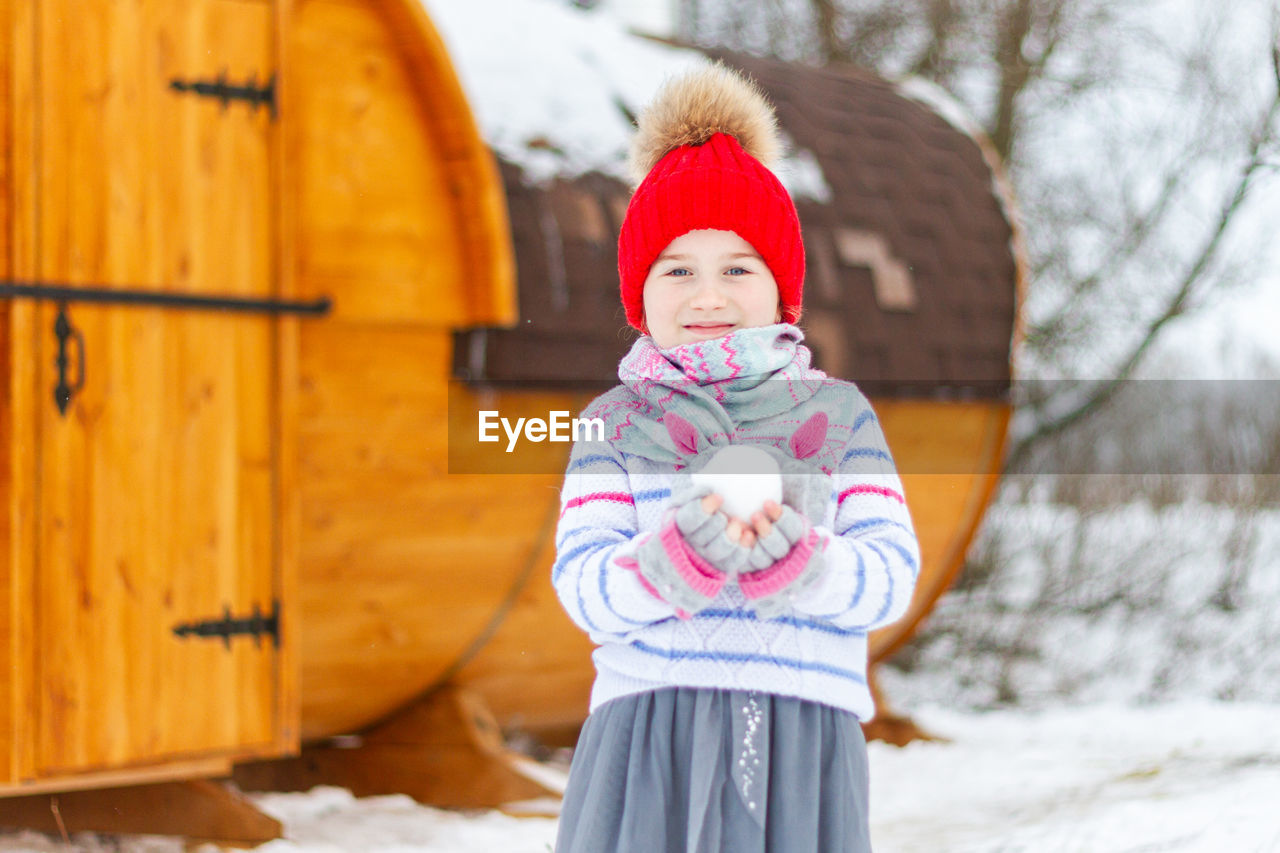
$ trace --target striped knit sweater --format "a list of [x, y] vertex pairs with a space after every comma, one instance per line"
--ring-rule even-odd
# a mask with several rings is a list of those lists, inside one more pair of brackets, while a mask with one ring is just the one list
[[[879, 425], [868, 401], [852, 384], [827, 379], [837, 393], [846, 395], [848, 421], [832, 424], [829, 434], [838, 444], [832, 491], [824, 518], [811, 520], [825, 544], [823, 576], [792, 599], [792, 615], [769, 620], [758, 619], [735, 583], [726, 584], [710, 607], [684, 619], [631, 569], [637, 546], [660, 526], [669, 501], [675, 465], [625, 453], [608, 441], [581, 441], [574, 445], [562, 490], [553, 584], [569, 616], [599, 645], [593, 656], [597, 674], [590, 701], [591, 711], [613, 698], [667, 686], [747, 689], [803, 698], [851, 711], [864, 721], [875, 712], [866, 676], [868, 631], [900, 619], [910, 602], [919, 567], [918, 546], [900, 484]], [[737, 439], [756, 441], [769, 434], [779, 447], [796, 423], [795, 411], [774, 418], [780, 427], [771, 432], [767, 423], [742, 424]], [[620, 385], [591, 404], [583, 414], [610, 409], [632, 392]]]

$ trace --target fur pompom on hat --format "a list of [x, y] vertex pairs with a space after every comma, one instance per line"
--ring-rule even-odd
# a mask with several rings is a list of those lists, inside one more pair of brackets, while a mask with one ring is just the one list
[[792, 199], [767, 164], [777, 158], [780, 149], [774, 112], [757, 86], [719, 63], [667, 82], [640, 116], [628, 165], [637, 184], [619, 234], [618, 261], [622, 300], [629, 324], [643, 331], [643, 284], [655, 259], [671, 241], [695, 229], [734, 231], [758, 251], [777, 281], [784, 322], [795, 322], [800, 317], [805, 261], [798, 216]]

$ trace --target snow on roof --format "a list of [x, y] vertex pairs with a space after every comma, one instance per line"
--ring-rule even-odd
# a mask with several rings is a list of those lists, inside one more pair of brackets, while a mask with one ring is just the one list
[[616, 19], [605, 14], [576, 11], [552, 0], [488, 0], [482, 3], [424, 0], [424, 5], [448, 47], [484, 137], [500, 156], [522, 167], [531, 179], [539, 181], [596, 170], [625, 180], [625, 157], [632, 131], [631, 118], [667, 77], [707, 63], [707, 59], [695, 51], [668, 47], [627, 33]]
[[[527, 179], [538, 182], [596, 171], [627, 181], [625, 159], [633, 128], [632, 119], [667, 79], [711, 62], [696, 50], [665, 45], [629, 32], [622, 21], [605, 10], [581, 11], [554, 0], [487, 0], [483, 3], [442, 0], [421, 0], [452, 56], [484, 138], [500, 157], [521, 167]], [[823, 201], [830, 197], [830, 189], [813, 154], [788, 146], [788, 153], [774, 169], [791, 194]]]
[[783, 133], [785, 155], [775, 165], [775, 171], [780, 180], [792, 196], [798, 198], [808, 198], [823, 204], [830, 203], [833, 193], [815, 155], [807, 149], [800, 149]]
[[923, 104], [961, 132], [976, 139], [985, 138], [985, 133], [978, 122], [969, 113], [967, 108], [940, 86], [923, 78], [917, 77], [906, 77], [896, 82], [894, 88], [900, 95]]

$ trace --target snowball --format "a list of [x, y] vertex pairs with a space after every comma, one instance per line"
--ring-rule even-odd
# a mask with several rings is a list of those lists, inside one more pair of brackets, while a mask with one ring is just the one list
[[769, 500], [782, 503], [782, 484], [779, 466], [771, 455], [761, 449], [738, 445], [732, 445], [719, 450], [702, 470], [691, 475], [694, 484], [705, 484], [724, 497], [723, 510], [730, 516], [747, 520]]

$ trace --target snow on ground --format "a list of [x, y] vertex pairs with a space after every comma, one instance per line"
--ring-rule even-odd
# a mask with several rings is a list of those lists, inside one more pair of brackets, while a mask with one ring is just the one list
[[1037, 714], [1014, 710], [965, 715], [936, 709], [915, 715], [924, 728], [952, 739], [950, 743], [916, 743], [903, 750], [872, 744], [873, 835], [877, 851], [1086, 851], [1280, 851], [1280, 706], [1187, 703], [1141, 708], [1102, 706], [1056, 709]]
[[[877, 853], [1028, 851], [1039, 853], [1132, 853], [1136, 851], [1280, 851], [1280, 705], [1183, 701], [1145, 707], [1104, 704], [1034, 712], [1010, 710], [978, 713], [929, 708], [915, 714], [918, 723], [947, 742], [918, 742], [902, 749], [871, 743], [872, 833]], [[257, 849], [272, 853], [547, 853], [555, 839], [554, 818], [516, 818], [494, 811], [462, 814], [423, 807], [400, 795], [357, 799], [338, 788], [318, 788], [306, 794], [254, 794], [257, 805], [283, 821], [287, 836]], [[0, 833], [0, 851], [119, 851], [123, 853], [182, 853], [179, 839], [78, 835], [69, 847], [44, 834]], [[214, 853], [213, 845], [203, 845], [197, 853]]]

